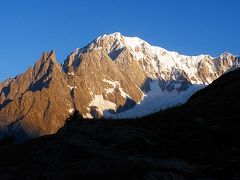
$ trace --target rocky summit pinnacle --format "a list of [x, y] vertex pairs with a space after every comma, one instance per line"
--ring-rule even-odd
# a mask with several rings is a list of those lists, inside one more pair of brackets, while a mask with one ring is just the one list
[[0, 84], [0, 136], [9, 135], [14, 135], [20, 140], [18, 141], [47, 134], [55, 133], [58, 129], [64, 125], [66, 119], [74, 110], [78, 110], [85, 118], [97, 118], [101, 117], [112, 118], [124, 118], [139, 117], [156, 112], [156, 111], [185, 102], [193, 93], [209, 84], [227, 71], [233, 70], [240, 66], [240, 61], [238, 57], [226, 52], [216, 58], [207, 55], [191, 56], [181, 55], [176, 52], [168, 51], [163, 48], [153, 46], [141, 39], [136, 37], [126, 37], [117, 32], [112, 34], [101, 36], [91, 42], [83, 48], [78, 48], [68, 56], [62, 65], [57, 62], [54, 50], [49, 53], [45, 52], [32, 68], [14, 78], [10, 78]]

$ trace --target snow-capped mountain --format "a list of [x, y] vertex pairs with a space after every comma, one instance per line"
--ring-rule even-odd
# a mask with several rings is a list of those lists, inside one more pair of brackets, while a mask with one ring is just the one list
[[[80, 49], [79, 48], [74, 51], [63, 64], [64, 71], [70, 74], [75, 74], [81, 66], [81, 55], [91, 52], [95, 52], [107, 54], [108, 57], [120, 71], [121, 73], [126, 74], [137, 87], [141, 89], [143, 95], [141, 101], [130, 96], [127, 97], [137, 103], [134, 107], [119, 113], [109, 113], [106, 111], [104, 112], [101, 110], [110, 108], [116, 111], [111, 104], [109, 107], [101, 108], [100, 113], [112, 118], [123, 118], [140, 117], [157, 111], [160, 109], [170, 107], [185, 102], [193, 93], [207, 85], [231, 68], [235, 68], [239, 66], [239, 60], [233, 55], [227, 52], [223, 53], [220, 57], [214, 58], [208, 55], [191, 56], [181, 55], [176, 52], [171, 52], [159, 47], [153, 46], [141, 39], [136, 37], [125, 37], [119, 33], [113, 33], [113, 34], [101, 36], [86, 46]], [[117, 79], [111, 78], [112, 83], [109, 84], [112, 89], [112, 94], [117, 86], [112, 84], [116, 83], [121, 84]], [[100, 92], [94, 93], [98, 96]], [[101, 58], [97, 61], [101, 63]], [[108, 99], [106, 95], [104, 100]], [[98, 107], [100, 105], [94, 104]], [[109, 104], [105, 102], [104, 104]]]
[[17, 134], [24, 138], [34, 137], [40, 135], [54, 133], [64, 124], [65, 120], [74, 110], [78, 110], [84, 117], [89, 118], [107, 117], [116, 118], [121, 118], [140, 117], [177, 104], [184, 103], [193, 93], [207, 85], [227, 71], [237, 68], [240, 64], [239, 58], [229, 53], [225, 52], [217, 58], [212, 57], [208, 55], [190, 56], [181, 55], [176, 52], [168, 51], [162, 48], [153, 46], [137, 37], [125, 37], [119, 33], [112, 33], [114, 34], [100, 36], [83, 48], [78, 48], [72, 53], [67, 58], [61, 66], [57, 61], [53, 50], [51, 53], [44, 53], [37, 63], [25, 73], [10, 79], [0, 84], [0, 132]]

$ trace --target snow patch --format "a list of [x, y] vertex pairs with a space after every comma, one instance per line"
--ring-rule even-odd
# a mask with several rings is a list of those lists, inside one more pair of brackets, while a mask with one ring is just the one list
[[93, 106], [97, 107], [100, 113], [101, 113], [102, 115], [105, 110], [111, 110], [109, 109], [116, 110], [116, 104], [111, 102], [104, 99], [102, 95], [95, 95], [92, 101], [90, 102], [89, 107]]
[[75, 110], [76, 109], [72, 109], [72, 108], [68, 110], [71, 115]]
[[70, 73], [67, 74], [70, 75], [74, 76], [75, 75], [74, 71]]
[[89, 93], [92, 97], [93, 95], [93, 93], [90, 89]]
[[112, 87], [113, 88], [109, 88], [105, 89], [105, 91], [108, 95], [108, 93], [113, 93], [116, 87], [117, 89], [118, 87], [118, 89], [120, 92], [122, 97], [127, 98], [127, 97], [133, 99], [125, 92], [124, 91], [121, 86], [120, 82], [116, 81], [106, 80], [108, 79], [103, 79], [102, 81], [107, 83], [111, 85]]
[[123, 112], [115, 114], [109, 113], [111, 112], [107, 112], [103, 115], [107, 118], [112, 118], [116, 119], [123, 118], [131, 118], [142, 117], [159, 111], [167, 108], [182, 104], [186, 102], [190, 97], [193, 94], [200, 89], [204, 88], [206, 86], [204, 85], [200, 85], [192, 86], [185, 91], [180, 93], [176, 91], [169, 92], [167, 91], [162, 91], [158, 84], [158, 81], [155, 81], [151, 83], [150, 84], [151, 91], [146, 94], [145, 95], [143, 101], [132, 108]]
[[83, 118], [88, 119], [92, 119], [93, 118], [91, 114], [90, 113], [86, 113], [88, 114], [83, 115]]
[[75, 86], [71, 86], [70, 85], [66, 86], [71, 90], [76, 89], [78, 88]]
[[145, 56], [143, 52], [141, 51], [141, 47], [145, 45], [149, 45], [150, 46], [148, 43], [137, 37], [124, 37], [124, 41], [125, 39], [126, 44], [131, 50], [131, 51], [137, 61], [138, 60], [143, 59]]

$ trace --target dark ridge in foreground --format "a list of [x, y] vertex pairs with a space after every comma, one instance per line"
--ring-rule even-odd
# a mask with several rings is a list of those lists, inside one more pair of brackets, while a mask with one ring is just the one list
[[0, 179], [69, 179], [78, 177], [84, 179], [240, 179], [240, 143], [239, 139], [240, 135], [239, 109], [240, 105], [240, 70], [236, 70], [228, 73], [219, 78], [206, 88], [193, 95], [185, 105], [163, 111], [141, 119], [116, 121], [85, 121], [76, 113], [67, 121], [65, 127], [59, 130], [57, 134], [41, 137], [22, 144], [6, 146], [2, 147], [0, 151]]

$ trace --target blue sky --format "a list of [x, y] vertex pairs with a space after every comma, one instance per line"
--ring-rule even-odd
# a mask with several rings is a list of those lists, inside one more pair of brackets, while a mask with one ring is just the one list
[[215, 56], [227, 50], [234, 54], [239, 55], [240, 31], [240, 15], [239, 10], [240, 4], [240, 0], [133, 0], [60, 0], [0, 0], [0, 81], [23, 72], [39, 58], [43, 51], [47, 51], [55, 49], [59, 63], [63, 61], [69, 53], [73, 51], [76, 47], [81, 47], [100, 35], [115, 32], [120, 32], [126, 36], [137, 36], [147, 41], [151, 44], [163, 47], [169, 50], [174, 50], [186, 55], [208, 54]]

